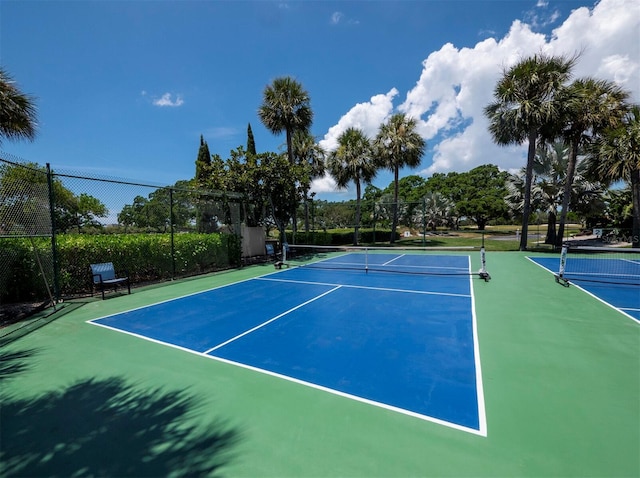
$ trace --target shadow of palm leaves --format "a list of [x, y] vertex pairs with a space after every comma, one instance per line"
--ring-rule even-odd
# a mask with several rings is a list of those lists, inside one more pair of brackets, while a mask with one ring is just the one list
[[232, 457], [231, 449], [239, 440], [241, 432], [220, 420], [196, 425], [197, 413], [202, 411], [193, 397], [182, 391], [164, 391], [160, 389], [137, 390], [119, 377], [105, 380], [86, 380], [78, 382], [61, 391], [50, 392], [32, 399], [3, 401], [0, 413], [3, 441], [0, 451], [1, 476], [120, 476], [220, 476], [221, 469]]
[[4, 380], [21, 373], [25, 371], [30, 367], [27, 364], [26, 360], [35, 355], [35, 350], [22, 350], [24, 351], [8, 352], [4, 351], [0, 353], [0, 380]]

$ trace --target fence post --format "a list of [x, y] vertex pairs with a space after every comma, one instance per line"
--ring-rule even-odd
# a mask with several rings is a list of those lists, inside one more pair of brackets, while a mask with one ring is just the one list
[[377, 216], [376, 203], [374, 199], [373, 201], [373, 235], [372, 233], [373, 244], [377, 243], [376, 242], [376, 228]]
[[422, 227], [423, 225], [422, 232], [422, 247], [426, 246], [426, 196], [422, 198]]
[[171, 253], [172, 263], [171, 280], [175, 280], [176, 268], [175, 248], [174, 239], [174, 213], [173, 208], [174, 204], [173, 199], [173, 188], [169, 188], [170, 210], [170, 233]]
[[55, 204], [54, 206], [55, 197], [53, 185], [53, 173], [51, 172], [50, 163], [46, 163], [47, 179], [49, 198], [49, 209], [51, 221], [51, 241], [52, 251], [53, 273], [53, 287], [54, 291], [53, 294], [56, 301], [60, 301], [59, 272], [59, 267], [57, 253], [56, 231], [55, 214]]

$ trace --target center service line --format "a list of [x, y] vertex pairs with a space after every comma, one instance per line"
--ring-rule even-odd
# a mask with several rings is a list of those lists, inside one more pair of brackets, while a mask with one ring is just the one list
[[339, 285], [332, 289], [290, 309], [238, 335], [218, 345], [203, 352], [204, 354], [208, 354], [244, 336], [257, 330], [282, 317], [300, 308], [337, 290], [343, 286]]

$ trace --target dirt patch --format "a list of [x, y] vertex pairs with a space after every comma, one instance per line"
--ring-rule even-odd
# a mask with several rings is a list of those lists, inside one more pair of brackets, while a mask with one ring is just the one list
[[28, 318], [34, 314], [45, 309], [48, 304], [41, 302], [33, 302], [29, 303], [9, 304], [0, 305], [0, 328], [19, 322]]

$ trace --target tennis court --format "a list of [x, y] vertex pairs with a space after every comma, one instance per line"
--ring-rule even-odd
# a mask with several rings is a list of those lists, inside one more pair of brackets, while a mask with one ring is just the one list
[[[509, 476], [636, 477], [640, 475], [640, 326], [626, 314], [577, 286], [562, 287], [524, 252], [489, 253], [486, 260], [491, 281], [480, 279], [481, 258], [477, 251], [440, 252], [438, 257], [378, 252], [370, 255], [310, 254], [290, 258], [293, 267], [275, 270], [273, 265], [263, 265], [133, 290], [132, 294], [65, 304], [54, 320], [19, 339], [3, 345], [1, 353], [0, 476], [203, 476], [290, 477]], [[558, 263], [558, 254], [548, 254], [549, 259]]]
[[[293, 268], [186, 297], [96, 320], [91, 322], [242, 366], [403, 413], [481, 434], [486, 432], [472, 290], [471, 260], [469, 255], [448, 256], [435, 254], [387, 253], [369, 254], [360, 251], [340, 253]], [[447, 275], [434, 281], [434, 275]]]
[[567, 248], [560, 258], [544, 257], [531, 257], [530, 259], [550, 272], [556, 275], [557, 281], [566, 286], [572, 284], [636, 321], [640, 323], [640, 250], [634, 249], [618, 249], [591, 247], [577, 248]]

